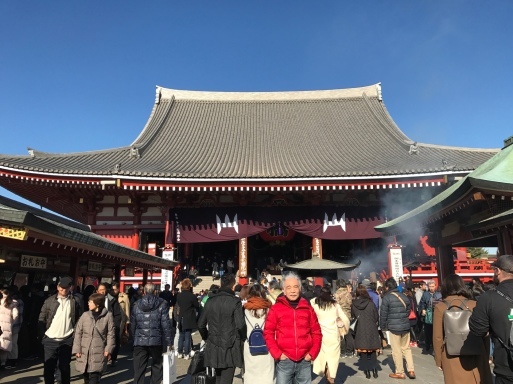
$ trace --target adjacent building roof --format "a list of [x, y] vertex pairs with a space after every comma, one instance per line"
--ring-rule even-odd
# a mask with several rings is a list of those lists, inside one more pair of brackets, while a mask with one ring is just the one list
[[154, 256], [148, 254], [113, 242], [93, 233], [88, 226], [67, 219], [4, 197], [0, 196], [0, 222], [9, 225], [20, 225], [26, 227], [29, 231], [29, 237], [32, 231], [36, 233], [41, 233], [55, 237], [67, 243], [71, 243], [77, 248], [87, 250], [95, 250], [96, 253], [110, 256], [114, 256], [122, 260], [125, 264], [129, 265], [170, 269], [178, 263], [169, 260]]
[[[506, 147], [486, 162], [457, 182], [427, 202], [407, 213], [393, 220], [375, 227], [376, 230], [381, 232], [396, 233], [406, 232], [425, 223], [432, 215], [445, 209], [467, 196], [474, 190], [487, 193], [496, 194], [509, 194], [513, 193], [513, 144]], [[490, 220], [499, 220], [509, 214], [503, 213], [487, 219]]]
[[88, 152], [53, 154], [30, 149], [28, 156], [12, 156], [0, 155], [0, 169], [56, 176], [105, 177], [139, 179], [182, 179], [193, 180], [249, 179], [256, 180], [307, 178], [371, 178], [412, 176], [469, 172], [494, 155], [498, 150], [454, 147], [417, 143], [406, 136], [393, 121], [382, 100], [380, 84], [358, 88], [316, 91], [288, 92], [212, 92], [182, 91], [157, 87], [155, 104], [146, 126], [132, 144], [126, 147]]

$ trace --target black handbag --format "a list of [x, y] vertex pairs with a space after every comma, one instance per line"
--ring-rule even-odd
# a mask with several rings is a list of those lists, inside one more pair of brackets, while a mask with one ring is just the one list
[[204, 351], [197, 351], [192, 358], [187, 373], [190, 375], [194, 375], [200, 372], [205, 371], [204, 358]]

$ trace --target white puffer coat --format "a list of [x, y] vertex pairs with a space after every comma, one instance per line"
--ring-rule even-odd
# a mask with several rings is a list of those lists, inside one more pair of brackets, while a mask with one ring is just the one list
[[10, 352], [12, 349], [12, 332], [13, 324], [17, 321], [18, 317], [17, 301], [13, 300], [9, 306], [5, 307], [5, 298], [0, 299], [0, 326], [2, 333], [0, 336], [0, 349]]

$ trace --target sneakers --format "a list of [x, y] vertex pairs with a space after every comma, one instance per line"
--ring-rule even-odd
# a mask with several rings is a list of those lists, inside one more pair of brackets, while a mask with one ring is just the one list
[[191, 359], [191, 355], [189, 354], [187, 355], [186, 356], [185, 354], [184, 359], [187, 360]]
[[184, 354], [180, 354], [180, 353], [176, 356], [180, 359], [183, 359], [184, 358]]
[[417, 343], [412, 341], [411, 343], [410, 341], [410, 347], [418, 347], [418, 344]]

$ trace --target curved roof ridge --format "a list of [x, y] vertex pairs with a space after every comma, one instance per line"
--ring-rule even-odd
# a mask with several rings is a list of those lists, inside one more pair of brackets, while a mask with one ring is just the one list
[[217, 101], [281, 101], [304, 100], [319, 100], [349, 98], [361, 97], [365, 93], [369, 97], [377, 97], [381, 99], [381, 83], [361, 87], [325, 90], [261, 92], [228, 92], [204, 91], [178, 90], [157, 86], [157, 99], [169, 99], [174, 97], [177, 100]]
[[466, 147], [450, 146], [434, 144], [416, 142], [418, 146], [434, 148], [442, 149], [455, 150], [467, 151], [480, 152], [488, 152], [495, 153], [501, 150], [501, 148], [480, 148]]
[[[145, 125], [139, 134], [136, 138], [130, 145], [130, 147], [139, 146], [145, 146], [148, 142], [155, 134], [159, 130], [160, 126], [158, 123], [162, 122], [162, 119], [156, 119], [159, 120], [156, 125], [153, 121], [157, 118], [155, 115], [160, 104], [161, 98], [159, 89], [161, 88], [157, 86], [156, 93], [155, 103], [154, 103], [149, 117]], [[168, 107], [164, 113], [166, 117], [174, 102], [175, 98], [172, 94], [168, 99], [167, 97]], [[147, 137], [144, 136], [149, 136], [149, 138]]]
[[96, 150], [76, 152], [68, 152], [70, 153], [60, 152], [58, 153], [41, 151], [28, 147], [29, 155], [4, 155], [0, 154], [0, 157], [15, 158], [24, 158], [31, 157], [40, 158], [63, 157], [76, 156], [93, 155], [112, 152], [117, 152], [125, 150], [130, 150], [130, 146], [123, 146], [121, 147], [104, 149], [100, 150]]
[[383, 102], [379, 103], [379, 106], [374, 108], [374, 106], [369, 102], [369, 98], [364, 94], [364, 99], [369, 110], [376, 120], [391, 136], [398, 141], [401, 145], [408, 146], [414, 143], [395, 123], [392, 118], [388, 113]]

